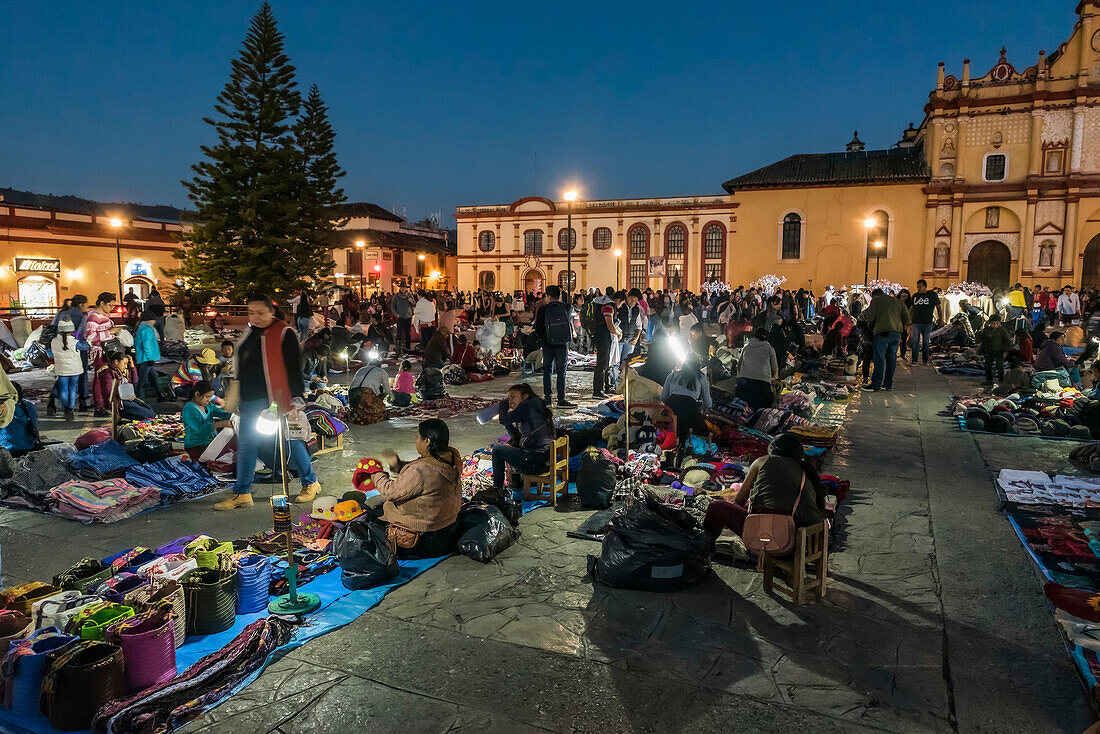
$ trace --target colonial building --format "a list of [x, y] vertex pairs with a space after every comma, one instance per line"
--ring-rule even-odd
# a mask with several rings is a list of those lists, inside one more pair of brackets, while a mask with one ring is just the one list
[[967, 59], [956, 77], [942, 63], [920, 127], [909, 126], [893, 149], [868, 151], [856, 135], [843, 153], [796, 155], [724, 182], [725, 195], [568, 202], [530, 197], [508, 204], [457, 208], [459, 288], [529, 289], [569, 281], [568, 263], [577, 288], [610, 284], [697, 289], [705, 281], [749, 282], [766, 274], [782, 275], [794, 286], [846, 285], [880, 277], [910, 284], [921, 276], [942, 287], [963, 279], [1001, 287], [1013, 282], [1100, 286], [1100, 0], [1081, 0], [1069, 38], [1050, 53], [1041, 52], [1019, 71], [1003, 49], [997, 62], [982, 76], [973, 75]]
[[339, 205], [335, 213], [347, 222], [333, 234], [332, 258], [336, 264], [335, 277], [337, 282], [354, 290], [369, 293], [380, 288], [388, 292], [401, 284], [419, 288], [438, 289], [454, 287], [457, 275], [453, 232], [411, 224], [403, 218], [373, 203], [359, 202]]

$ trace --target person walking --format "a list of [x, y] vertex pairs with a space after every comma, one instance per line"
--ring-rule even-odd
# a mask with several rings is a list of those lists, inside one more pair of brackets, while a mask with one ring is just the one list
[[543, 384], [546, 403], [552, 402], [551, 377], [552, 372], [557, 376], [557, 404], [562, 407], [575, 407], [574, 403], [569, 402], [566, 398], [566, 368], [568, 357], [568, 345], [572, 338], [571, 310], [561, 300], [561, 290], [558, 285], [547, 285], [545, 293], [546, 301], [538, 310], [535, 317], [535, 331], [542, 345], [543, 365]]
[[873, 392], [881, 389], [892, 390], [901, 335], [910, 322], [909, 311], [901, 301], [888, 295], [880, 287], [872, 291], [872, 300], [870, 305], [860, 316], [867, 323], [873, 338], [873, 371], [870, 385], [864, 385], [862, 389], [868, 392]]
[[938, 295], [927, 288], [927, 282], [921, 278], [917, 283], [917, 291], [912, 297], [911, 318], [912, 322], [910, 343], [911, 351], [911, 362], [916, 365], [918, 348], [921, 352], [923, 364], [928, 366], [930, 359], [930, 344], [931, 334], [936, 313], [940, 303]]
[[395, 347], [396, 351], [399, 357], [411, 348], [411, 330], [414, 306], [407, 286], [402, 285], [390, 301], [390, 310], [396, 321], [396, 336]]
[[[275, 306], [270, 297], [264, 294], [253, 294], [247, 298], [249, 325], [236, 352], [234, 372], [239, 378], [239, 425], [236, 481], [231, 497], [214, 505], [215, 510], [224, 511], [253, 505], [251, 493], [256, 463], [262, 444], [271, 445], [270, 438], [261, 435], [257, 423], [262, 413], [274, 402], [280, 417], [295, 409], [292, 401], [303, 398], [303, 386], [301, 350], [294, 330], [286, 323], [276, 318]], [[287, 439], [288, 467], [295, 470], [303, 488], [295, 498], [295, 502], [312, 502], [321, 490], [303, 441]]]

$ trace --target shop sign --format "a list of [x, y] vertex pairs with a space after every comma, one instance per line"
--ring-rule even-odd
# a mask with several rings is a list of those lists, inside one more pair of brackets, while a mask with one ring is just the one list
[[56, 274], [60, 273], [60, 260], [51, 258], [15, 257], [15, 272], [52, 273]]
[[152, 268], [149, 262], [141, 260], [133, 260], [128, 263], [126, 267], [126, 275], [129, 277], [149, 277], [151, 273]]

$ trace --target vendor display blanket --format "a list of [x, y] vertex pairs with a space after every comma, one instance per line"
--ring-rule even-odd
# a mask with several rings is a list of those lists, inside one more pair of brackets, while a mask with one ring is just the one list
[[[365, 612], [378, 605], [390, 591], [405, 584], [449, 557], [399, 561], [400, 574], [389, 583], [367, 590], [350, 591], [342, 585], [340, 568], [321, 574], [307, 583], [304, 590], [319, 595], [322, 608], [307, 616], [305, 624], [296, 627], [288, 642], [272, 651], [262, 663], [216, 700], [209, 700], [191, 710], [187, 719], [173, 721], [179, 727], [215, 707], [253, 681], [277, 658], [315, 638], [349, 624]], [[217, 634], [202, 636], [188, 636], [185, 643], [176, 650], [177, 675], [210, 654], [217, 652], [234, 640], [249, 624], [268, 616], [267, 609], [257, 613], [237, 615], [233, 626]], [[0, 730], [6, 734], [58, 734], [41, 713], [30, 719], [14, 716], [11, 710], [0, 708]], [[524, 513], [546, 504], [542, 502], [524, 502]]]

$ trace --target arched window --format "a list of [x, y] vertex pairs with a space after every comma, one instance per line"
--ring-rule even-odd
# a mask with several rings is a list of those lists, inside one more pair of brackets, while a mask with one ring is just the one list
[[479, 288], [483, 290], [490, 291], [495, 290], [496, 283], [494, 271], [489, 270], [479, 272]]
[[685, 251], [686, 235], [686, 230], [682, 225], [676, 224], [672, 224], [666, 232], [666, 254], [669, 259], [683, 259]]
[[524, 254], [530, 256], [541, 256], [543, 252], [543, 232], [540, 230], [528, 230], [524, 232]]
[[558, 245], [561, 250], [565, 251], [575, 249], [577, 240], [575, 227], [568, 229], [564, 228], [558, 232]]
[[495, 248], [495, 234], [490, 231], [482, 231], [479, 236], [479, 249], [483, 252], [492, 252]]
[[1055, 246], [1053, 241], [1049, 240], [1045, 240], [1040, 245], [1038, 266], [1041, 268], [1048, 268], [1053, 267]]
[[950, 251], [950, 247], [946, 242], [942, 242], [938, 244], [937, 243], [934, 254], [934, 269], [939, 270], [946, 270], [948, 267], [948, 263]]
[[704, 233], [704, 260], [721, 260], [723, 257], [724, 246], [723, 248], [724, 232], [721, 226], [717, 224], [711, 224], [706, 229]]
[[787, 260], [796, 260], [801, 258], [801, 251], [802, 220], [800, 215], [792, 212], [787, 214], [783, 219], [782, 228], [782, 259]]
[[610, 229], [606, 227], [598, 227], [593, 232], [593, 249], [598, 250], [606, 250], [611, 248], [612, 242], [612, 233]]
[[629, 231], [630, 257], [631, 260], [648, 260], [649, 231], [645, 226], [636, 225]]
[[575, 271], [560, 270], [558, 274], [558, 286], [570, 293], [576, 290], [577, 275]]
[[683, 264], [679, 263], [667, 264], [667, 288], [675, 290], [679, 290], [684, 288], [683, 268]]
[[874, 258], [881, 258], [886, 256], [889, 248], [889, 217], [885, 211], [877, 210], [870, 215], [865, 223], [867, 230], [867, 236], [866, 245], [868, 256]]

